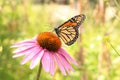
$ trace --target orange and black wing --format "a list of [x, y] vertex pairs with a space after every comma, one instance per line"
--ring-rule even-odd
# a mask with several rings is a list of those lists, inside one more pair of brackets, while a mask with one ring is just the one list
[[61, 38], [66, 45], [71, 45], [77, 40], [79, 33], [78, 29], [79, 27], [83, 22], [85, 18], [85, 15], [83, 14], [79, 14], [81, 15], [74, 16], [74, 17], [70, 19], [66, 22], [57, 28], [55, 28], [55, 31], [57, 35]]

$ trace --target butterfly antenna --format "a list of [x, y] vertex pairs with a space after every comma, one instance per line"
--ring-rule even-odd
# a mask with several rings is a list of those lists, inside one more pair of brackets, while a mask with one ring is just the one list
[[110, 42], [108, 39], [107, 41], [109, 44], [120, 57], [120, 55], [119, 53]]

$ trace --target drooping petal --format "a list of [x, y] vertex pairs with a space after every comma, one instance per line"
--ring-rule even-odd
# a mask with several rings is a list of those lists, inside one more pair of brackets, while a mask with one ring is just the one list
[[13, 58], [19, 57], [20, 56], [25, 55], [31, 52], [32, 48], [30, 48], [25, 50], [24, 50], [20, 52], [15, 53], [13, 56]]
[[[20, 51], [17, 50], [15, 54], [14, 53], [13, 58], [19, 57], [20, 56], [25, 55], [32, 52], [30, 51], [35, 47], [30, 47], [32, 48], [29, 48], [25, 50], [18, 50]], [[19, 49], [20, 49], [20, 48], [19, 47]]]
[[19, 54], [14, 54], [12, 57], [14, 58], [25, 55], [23, 52], [23, 54], [21, 53]]
[[33, 39], [34, 40], [30, 39], [32, 40], [26, 40], [19, 42], [16, 43], [11, 46], [11, 48], [16, 47], [24, 46], [27, 45], [31, 45], [35, 44], [35, 40]]
[[73, 64], [78, 65], [76, 61], [69, 56], [69, 55], [64, 49], [60, 48], [58, 52], [58, 53], [63, 55], [66, 59], [69, 59], [67, 60], [73, 63]]
[[33, 57], [32, 60], [32, 61], [30, 65], [30, 69], [33, 69], [40, 61], [44, 53], [44, 50], [40, 50], [40, 52]]
[[62, 75], [66, 75], [66, 72], [64, 68], [57, 55], [56, 54], [55, 52], [54, 54], [53, 54], [55, 59], [57, 63], [59, 68], [60, 68], [60, 71], [64, 74]]
[[50, 68], [50, 55], [48, 51], [45, 51], [45, 52], [42, 58], [42, 63], [43, 69], [47, 72], [49, 72]]
[[27, 46], [34, 45], [36, 43], [32, 42], [30, 43], [21, 43], [12, 45], [11, 48], [16, 47]]
[[70, 70], [74, 71], [74, 70], [68, 61], [63, 55], [59, 54], [58, 55], [58, 56], [60, 60], [64, 66], [68, 73], [70, 73]]
[[53, 76], [55, 72], [55, 68], [54, 59], [53, 53], [50, 53], [50, 74]]
[[25, 64], [27, 62], [31, 59], [32, 59], [34, 55], [38, 54], [40, 51], [40, 47], [36, 47], [32, 49], [30, 53], [26, 55], [21, 63], [21, 64]]
[[29, 46], [23, 46], [18, 48], [14, 51], [12, 52], [15, 53], [19, 53], [26, 50], [31, 49], [35, 47], [36, 47], [36, 45], [33, 45]]

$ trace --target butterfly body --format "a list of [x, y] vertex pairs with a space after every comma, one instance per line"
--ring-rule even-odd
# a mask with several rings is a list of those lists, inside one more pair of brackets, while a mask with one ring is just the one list
[[83, 22], [85, 18], [85, 15], [84, 14], [80, 14], [80, 15], [75, 16], [70, 19], [61, 25], [57, 28], [55, 28], [55, 31], [59, 38], [60, 37], [67, 46], [68, 44], [68, 46], [73, 44], [77, 39], [79, 35], [79, 33], [78, 29]]

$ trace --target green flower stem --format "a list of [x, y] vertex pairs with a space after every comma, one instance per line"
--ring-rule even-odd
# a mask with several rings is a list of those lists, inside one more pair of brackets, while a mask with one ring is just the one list
[[38, 71], [36, 80], [39, 80], [40, 79], [41, 69], [42, 71], [42, 66], [41, 62], [40, 62]]
[[107, 41], [117, 54], [120, 56], [119, 52], [118, 52], [110, 42], [110, 41], [107, 40]]

